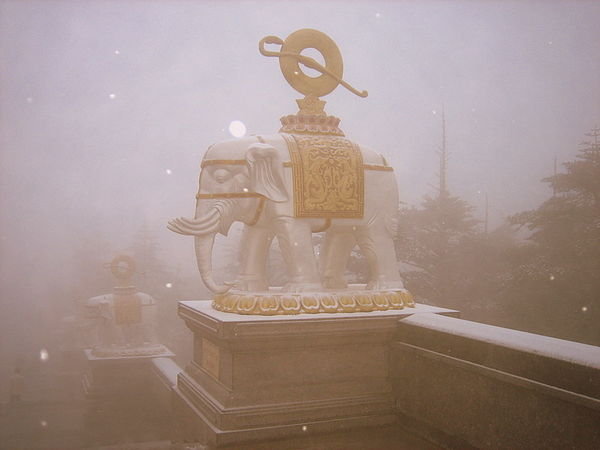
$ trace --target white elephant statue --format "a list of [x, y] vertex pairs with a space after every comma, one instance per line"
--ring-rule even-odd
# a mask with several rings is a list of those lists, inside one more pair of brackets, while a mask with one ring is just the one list
[[[272, 238], [277, 237], [289, 274], [289, 283], [282, 289], [287, 292], [315, 291], [346, 288], [344, 273], [350, 254], [356, 243], [367, 259], [370, 272], [367, 290], [404, 289], [398, 272], [393, 238], [398, 204], [398, 192], [393, 170], [381, 155], [360, 146], [358, 161], [363, 178], [364, 191], [362, 216], [353, 218], [329, 217], [325, 214], [312, 213], [312, 217], [298, 217], [296, 190], [302, 189], [313, 198], [326, 198], [328, 186], [309, 180], [302, 185], [294, 177], [292, 160], [295, 154], [289, 149], [295, 138], [284, 133], [258, 137], [249, 137], [221, 142], [210, 147], [204, 157], [200, 176], [195, 219], [180, 218], [170, 221], [168, 228], [183, 235], [194, 235], [198, 268], [204, 282], [209, 289], [218, 294], [226, 293], [232, 286], [217, 283], [213, 277], [211, 259], [213, 245], [216, 232], [226, 235], [234, 220], [246, 223], [242, 240], [242, 261], [240, 274], [234, 286], [237, 291], [263, 291], [268, 289], [265, 265]], [[320, 255], [321, 274], [313, 250], [311, 233], [326, 230], [325, 243]], [[327, 179], [327, 165], [336, 166], [335, 150], [328, 150], [327, 160], [319, 167]], [[341, 177], [330, 182], [343, 191], [348, 181]], [[328, 146], [336, 136], [312, 137], [323, 140]]]
[[[325, 101], [318, 98], [331, 92], [340, 84], [361, 97], [366, 97], [369, 93], [355, 89], [342, 79], [343, 69], [341, 53], [332, 39], [317, 30], [303, 29], [292, 33], [285, 41], [275, 36], [267, 36], [259, 42], [259, 53], [269, 57], [278, 57], [283, 75], [290, 85], [306, 97], [297, 101], [299, 113], [282, 117], [280, 134], [249, 137], [222, 142], [210, 147], [203, 158], [195, 219], [180, 218], [169, 222], [168, 228], [178, 233], [195, 236], [195, 246], [199, 271], [206, 286], [215, 293], [213, 306], [223, 311], [247, 314], [297, 314], [301, 312], [346, 312], [397, 309], [415, 304], [404, 288], [398, 272], [393, 238], [398, 204], [398, 191], [393, 170], [381, 155], [352, 143], [338, 127], [340, 120], [324, 112]], [[215, 282], [212, 270], [212, 250], [216, 232], [226, 235], [234, 220], [246, 223], [242, 238], [241, 269], [237, 280], [231, 284]], [[287, 267], [289, 281], [280, 292], [269, 288], [265, 269], [272, 238], [277, 238]], [[343, 275], [351, 252], [357, 244], [367, 260], [370, 272], [367, 285], [359, 290], [348, 286]], [[327, 231], [318, 265], [312, 243], [312, 232]], [[316, 49], [324, 58], [325, 66], [300, 53], [307, 48]], [[315, 77], [305, 75], [300, 65], [319, 71], [322, 75]], [[272, 45], [281, 45], [280, 51], [273, 51]]]

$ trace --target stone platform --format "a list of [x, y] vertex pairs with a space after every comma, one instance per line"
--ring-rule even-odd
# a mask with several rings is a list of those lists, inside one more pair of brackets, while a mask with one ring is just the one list
[[327, 314], [301, 314], [290, 316], [248, 316], [221, 312], [211, 308], [211, 301], [185, 301], [179, 303], [179, 314], [194, 334], [194, 358], [178, 376], [174, 400], [181, 439], [199, 442], [218, 447], [244, 442], [384, 425], [395, 421], [394, 401], [389, 374], [390, 347], [400, 319], [414, 314], [429, 313], [456, 315], [456, 311], [418, 304], [414, 307], [401, 310]]
[[[82, 381], [82, 385], [86, 400], [86, 407], [83, 417], [83, 433], [85, 437], [84, 444], [88, 447], [115, 445], [121, 442], [142, 442], [155, 439], [167, 439], [172, 433], [172, 424], [169, 410], [162, 408], [155, 395], [155, 387], [157, 380], [153, 370], [154, 360], [171, 358], [175, 355], [165, 346], [148, 346], [143, 349], [123, 348], [118, 351], [104, 352], [85, 350], [87, 361], [87, 369]], [[109, 354], [112, 356], [98, 356], [98, 354]], [[155, 347], [159, 350], [151, 351]]]
[[159, 346], [164, 350], [145, 355], [141, 354], [135, 355], [133, 351], [128, 355], [125, 351], [122, 355], [102, 356], [97, 356], [92, 349], [85, 349], [88, 367], [82, 382], [84, 393], [89, 397], [102, 397], [128, 395], [136, 395], [137, 391], [145, 391], [152, 377], [152, 359], [161, 357], [171, 358], [175, 356], [167, 347]]

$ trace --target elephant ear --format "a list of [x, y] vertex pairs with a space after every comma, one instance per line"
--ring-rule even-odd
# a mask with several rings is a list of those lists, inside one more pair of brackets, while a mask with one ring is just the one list
[[246, 161], [249, 168], [250, 183], [250, 187], [252, 191], [262, 195], [269, 200], [276, 202], [284, 202], [288, 200], [288, 196], [285, 186], [283, 172], [283, 164], [276, 149], [270, 145], [262, 143], [255, 143], [248, 148], [246, 154]]

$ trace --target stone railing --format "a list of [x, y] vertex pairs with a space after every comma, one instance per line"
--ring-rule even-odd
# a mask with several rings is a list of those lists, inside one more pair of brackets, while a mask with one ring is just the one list
[[400, 320], [395, 341], [391, 345], [391, 373], [400, 423], [446, 448], [600, 448], [600, 347], [593, 346], [482, 324], [436, 314], [416, 314]]
[[[430, 312], [424, 307], [419, 307], [400, 318], [394, 318], [382, 329], [383, 317], [374, 317], [377, 327], [368, 329], [386, 335], [385, 341], [362, 336], [363, 344], [370, 346], [370, 353], [382, 354], [379, 377], [394, 388], [388, 390], [389, 408], [379, 413], [397, 415], [397, 436], [417, 436], [445, 448], [578, 448], [600, 448], [600, 347], [593, 346], [462, 320], [453, 316], [456, 312], [448, 310]], [[154, 390], [162, 408], [170, 408], [175, 424], [175, 441], [209, 441], [185, 430], [198, 428], [198, 413], [189, 408], [182, 407], [181, 396], [183, 370], [168, 358], [156, 358], [152, 360], [156, 381]], [[253, 331], [248, 339], [252, 340], [259, 331], [265, 333], [281, 323], [273, 317], [268, 324], [258, 324], [256, 318], [245, 325]], [[313, 343], [303, 338], [323, 339], [313, 323], [309, 334], [294, 334], [308, 349]], [[337, 337], [348, 326], [338, 320], [325, 325], [334, 327], [331, 333]], [[246, 329], [236, 324], [235, 333], [244, 349], [249, 345], [241, 334]], [[356, 367], [373, 366], [363, 357], [355, 361]], [[356, 328], [368, 315], [364, 317], [349, 315]], [[314, 315], [301, 321], [303, 326], [322, 319]], [[306, 410], [306, 422], [313, 421], [317, 413]], [[365, 420], [359, 426], [377, 426]], [[372, 435], [365, 431], [364, 438], [366, 444]], [[240, 317], [226, 316], [227, 320], [235, 322]], [[293, 334], [288, 323], [283, 331]], [[334, 366], [330, 357], [325, 366]], [[298, 364], [294, 373], [298, 378]], [[240, 433], [249, 431], [240, 427]]]
[[172, 403], [173, 389], [175, 388], [177, 381], [177, 374], [182, 370], [171, 358], [161, 357], [152, 359], [152, 370], [154, 374], [152, 390], [155, 398], [160, 406], [161, 407], [170, 410], [172, 409]]

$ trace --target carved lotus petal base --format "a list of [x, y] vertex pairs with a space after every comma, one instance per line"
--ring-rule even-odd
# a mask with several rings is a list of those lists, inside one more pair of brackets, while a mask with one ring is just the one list
[[403, 309], [405, 307], [414, 307], [415, 303], [411, 294], [405, 290], [394, 289], [374, 291], [362, 290], [350, 290], [321, 292], [287, 293], [279, 291], [253, 292], [231, 291], [225, 294], [215, 295], [212, 304], [213, 308], [219, 311], [247, 315], [292, 315], [306, 313], [312, 314], [323, 313], [345, 313], [378, 311]]

